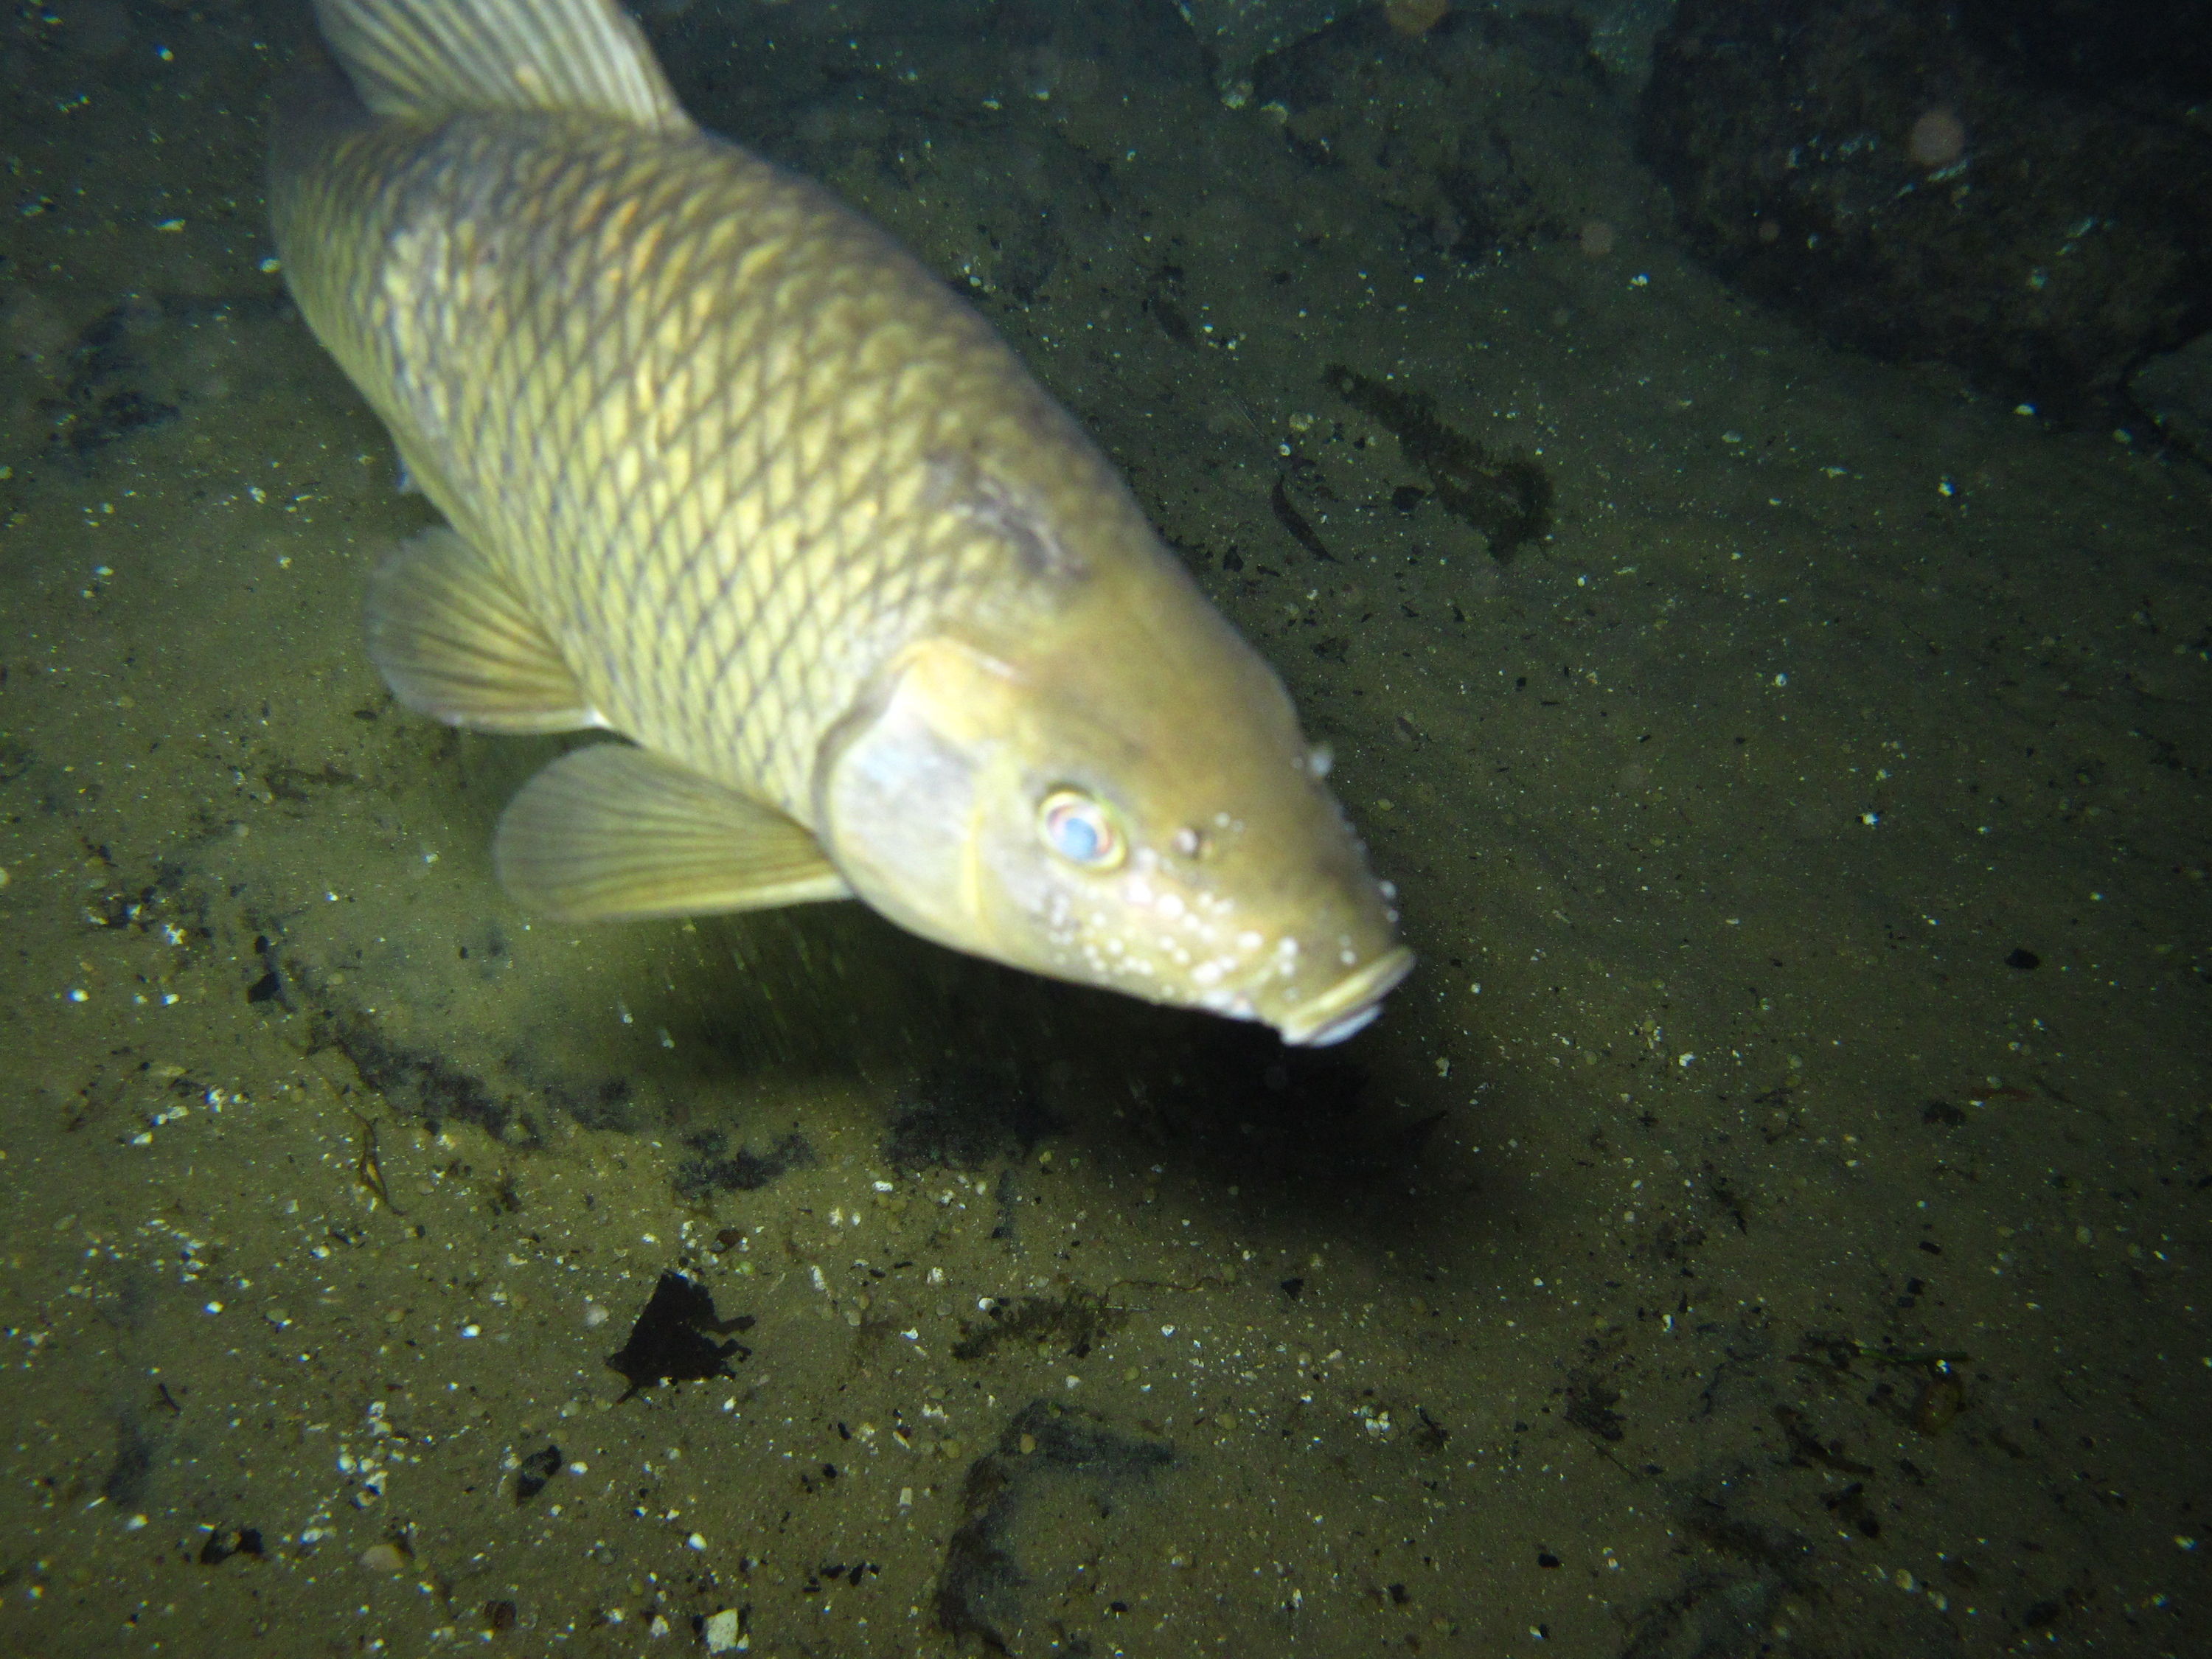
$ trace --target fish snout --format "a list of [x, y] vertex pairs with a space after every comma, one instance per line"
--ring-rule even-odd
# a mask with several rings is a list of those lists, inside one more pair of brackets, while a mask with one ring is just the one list
[[1342, 1042], [1363, 1029], [1379, 1015], [1383, 998], [1410, 973], [1415, 960], [1408, 948], [1395, 945], [1314, 997], [1287, 1010], [1273, 1021], [1285, 1043], [1295, 1046], [1322, 1047]]

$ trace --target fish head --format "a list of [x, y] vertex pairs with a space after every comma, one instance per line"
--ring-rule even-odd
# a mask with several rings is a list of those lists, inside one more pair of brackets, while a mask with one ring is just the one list
[[1272, 1025], [1291, 1044], [1338, 1042], [1366, 1024], [1411, 966], [1389, 902], [1325, 781], [1327, 758], [1305, 741], [1280, 681], [1162, 554], [1159, 564], [1024, 629], [943, 632], [908, 647], [823, 751], [816, 811], [824, 847], [860, 897], [907, 928], [952, 947], [1042, 974]]

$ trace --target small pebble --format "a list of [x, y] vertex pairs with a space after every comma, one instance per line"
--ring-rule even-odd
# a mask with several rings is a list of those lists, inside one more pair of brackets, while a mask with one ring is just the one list
[[368, 1547], [362, 1551], [358, 1559], [362, 1566], [374, 1571], [395, 1574], [405, 1571], [410, 1565], [410, 1559], [405, 1552], [392, 1541], [384, 1541]]

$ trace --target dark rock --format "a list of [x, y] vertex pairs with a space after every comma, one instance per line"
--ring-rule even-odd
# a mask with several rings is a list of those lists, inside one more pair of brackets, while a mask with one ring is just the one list
[[2183, 348], [2148, 359], [2134, 372], [2128, 388], [2136, 404], [2154, 421], [2165, 437], [2199, 459], [2212, 463], [2212, 334], [2206, 334]]
[[1620, 1442], [1625, 1436], [1625, 1416], [1613, 1408], [1621, 1398], [1620, 1392], [1591, 1378], [1577, 1379], [1567, 1389], [1565, 1420], [1609, 1443]]
[[[2212, 327], [2212, 132], [2186, 111], [2212, 88], [2195, 82], [2212, 7], [2109, 3], [2087, 15], [2060, 0], [1925, 6], [1890, 0], [1686, 0], [1661, 40], [1642, 112], [1642, 152], [1673, 189], [1682, 228], [1701, 253], [1737, 287], [1788, 312], [1829, 339], [1892, 358], [1948, 362], [1996, 395], [2034, 399], [2042, 413], [2066, 421], [2103, 421], [2123, 412], [2125, 377], [2146, 356], [2171, 350]], [[2176, 45], [2170, 66], [2156, 53], [2100, 52], [2098, 40], [2137, 29]]]

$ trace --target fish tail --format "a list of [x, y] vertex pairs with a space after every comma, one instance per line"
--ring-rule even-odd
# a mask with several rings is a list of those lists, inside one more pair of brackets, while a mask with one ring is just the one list
[[589, 112], [661, 131], [687, 131], [690, 125], [637, 24], [612, 0], [313, 0], [320, 31], [367, 107], [377, 116], [431, 118], [465, 111]]

